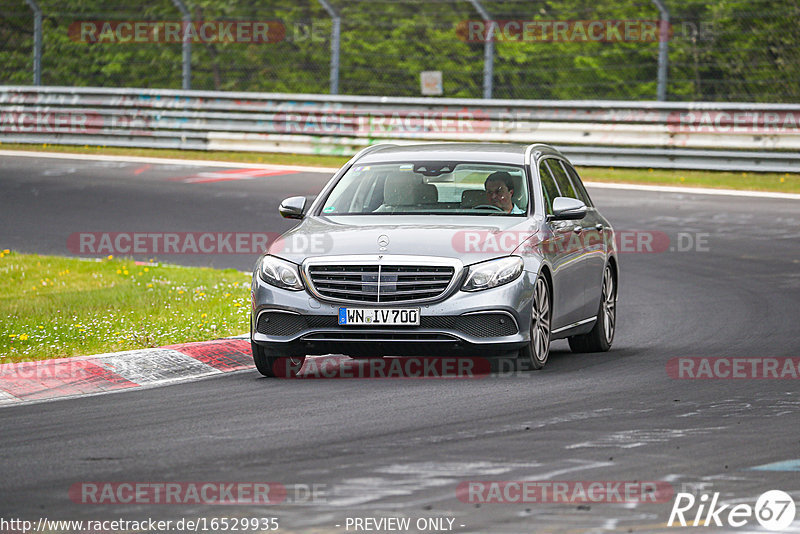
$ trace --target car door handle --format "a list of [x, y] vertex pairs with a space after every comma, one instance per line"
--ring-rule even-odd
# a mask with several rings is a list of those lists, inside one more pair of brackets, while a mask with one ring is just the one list
[[579, 234], [581, 233], [583, 229], [580, 225], [576, 225], [575, 227], [574, 225], [573, 231], [574, 233]]
[[595, 225], [595, 229], [599, 232], [602, 232], [604, 229], [604, 225], [599, 223]]

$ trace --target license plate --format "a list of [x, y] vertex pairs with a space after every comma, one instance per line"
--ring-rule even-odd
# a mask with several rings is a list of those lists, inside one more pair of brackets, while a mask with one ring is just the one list
[[386, 309], [350, 308], [339, 308], [338, 325], [348, 325], [361, 326], [365, 325], [376, 326], [395, 326], [399, 325], [416, 326], [420, 325], [420, 317], [419, 308]]

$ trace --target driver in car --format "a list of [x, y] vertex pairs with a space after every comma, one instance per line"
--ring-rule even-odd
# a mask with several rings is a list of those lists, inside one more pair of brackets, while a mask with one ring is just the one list
[[498, 171], [489, 175], [486, 180], [484, 185], [486, 192], [488, 203], [499, 208], [506, 213], [513, 214], [521, 214], [525, 212], [513, 203], [514, 186], [512, 177], [508, 172], [502, 171]]

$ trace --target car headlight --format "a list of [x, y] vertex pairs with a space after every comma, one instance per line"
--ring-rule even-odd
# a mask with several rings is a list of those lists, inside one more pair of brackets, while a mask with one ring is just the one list
[[303, 285], [296, 265], [284, 260], [268, 255], [262, 258], [259, 268], [260, 277], [265, 282], [274, 286], [295, 291], [303, 289]]
[[514, 280], [520, 276], [523, 270], [523, 260], [517, 256], [511, 256], [503, 258], [480, 263], [470, 266], [468, 275], [462, 287], [463, 291], [478, 291], [500, 286]]

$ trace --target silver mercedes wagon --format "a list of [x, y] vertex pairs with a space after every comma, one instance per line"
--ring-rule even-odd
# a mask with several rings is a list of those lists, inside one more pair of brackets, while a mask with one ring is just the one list
[[296, 370], [307, 355], [342, 354], [357, 358], [391, 356], [516, 355], [531, 369], [541, 369], [547, 362], [552, 339], [567, 338], [573, 352], [608, 351], [615, 336], [618, 269], [613, 227], [594, 206], [573, 166], [562, 153], [545, 144], [451, 144], [373, 145], [358, 153], [334, 175], [312, 203], [302, 196], [285, 199], [278, 208], [282, 216], [302, 222], [277, 240], [257, 262], [252, 281], [251, 343], [255, 366], [265, 376], [276, 376], [278, 362], [288, 360]]

